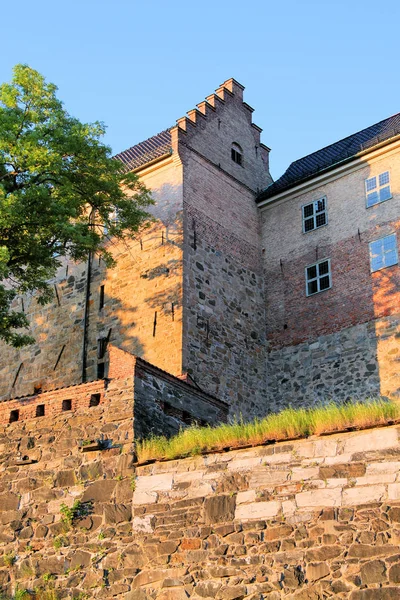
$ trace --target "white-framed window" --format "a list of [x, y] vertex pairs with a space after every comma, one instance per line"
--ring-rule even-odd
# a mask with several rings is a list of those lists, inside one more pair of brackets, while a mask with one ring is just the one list
[[319, 199], [308, 204], [302, 206], [303, 226], [303, 232], [306, 233], [315, 229], [323, 226], [327, 224], [327, 208], [326, 197], [324, 197]]
[[365, 180], [365, 184], [366, 202], [367, 208], [379, 203], [383, 202], [391, 198], [390, 181], [390, 175], [388, 170], [378, 175]]
[[370, 263], [371, 272], [374, 272], [399, 263], [398, 262], [397, 239], [396, 234], [392, 234], [371, 242], [369, 243]]
[[240, 145], [236, 143], [232, 143], [231, 152], [231, 159], [236, 163], [241, 166], [243, 166], [243, 151]]
[[314, 264], [307, 266], [305, 270], [306, 280], [306, 295], [309, 296], [330, 289], [332, 284], [331, 278], [330, 259], [324, 259]]

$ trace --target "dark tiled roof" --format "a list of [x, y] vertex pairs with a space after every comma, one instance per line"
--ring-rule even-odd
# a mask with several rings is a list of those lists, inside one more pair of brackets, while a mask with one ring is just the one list
[[277, 181], [273, 183], [260, 194], [257, 199], [258, 202], [269, 198], [302, 182], [321, 172], [334, 168], [342, 161], [349, 160], [357, 156], [360, 152], [372, 148], [380, 143], [390, 139], [400, 134], [400, 113], [397, 114], [356, 133], [300, 159], [292, 163], [284, 174]]
[[116, 155], [114, 158], [120, 160], [126, 166], [128, 170], [134, 169], [144, 165], [149, 162], [171, 152], [171, 137], [170, 130], [168, 129]]

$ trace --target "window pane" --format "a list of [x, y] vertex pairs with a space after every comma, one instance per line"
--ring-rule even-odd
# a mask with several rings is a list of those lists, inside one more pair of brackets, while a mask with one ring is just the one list
[[382, 256], [375, 256], [371, 258], [371, 270], [374, 271], [381, 269], [384, 267]]
[[318, 227], [322, 226], [326, 224], [326, 213], [321, 213], [323, 214], [317, 214], [316, 217], [316, 226]]
[[367, 205], [368, 207], [373, 205], [379, 202], [379, 196], [377, 191], [367, 194]]
[[313, 203], [310, 204], [303, 207], [303, 212], [304, 218], [306, 218], [312, 216], [314, 213], [314, 207]]
[[320, 212], [324, 210], [325, 210], [325, 200], [324, 198], [319, 200], [315, 203], [316, 205], [316, 212]]
[[313, 279], [317, 277], [317, 269], [316, 265], [314, 265], [307, 268], [307, 280]]
[[372, 177], [372, 178], [366, 180], [366, 191], [368, 192], [376, 188], [376, 177]]
[[391, 266], [397, 264], [398, 260], [397, 257], [397, 253], [395, 249], [393, 249], [385, 254], [385, 266]]
[[320, 289], [321, 291], [329, 288], [330, 286], [330, 278], [328, 274], [320, 279]]
[[319, 272], [319, 276], [324, 275], [329, 272], [329, 265], [328, 261], [324, 261], [326, 262], [319, 263], [318, 268]]
[[388, 171], [379, 175], [379, 185], [382, 186], [388, 183], [389, 183], [389, 173]]
[[304, 230], [305, 232], [310, 231], [314, 229], [314, 219], [313, 217], [310, 219], [306, 219], [304, 222]]
[[378, 240], [370, 243], [370, 253], [372, 257], [377, 255], [381, 253], [382, 244], [381, 240]]
[[316, 293], [318, 290], [317, 284], [317, 280], [311, 282], [309, 282], [307, 287], [308, 291], [308, 295], [310, 295]]
[[386, 267], [394, 265], [398, 263], [397, 244], [397, 239], [395, 234], [393, 234], [381, 239], [370, 243], [369, 247], [370, 251], [371, 271], [373, 272]]
[[381, 240], [382, 242], [383, 250], [385, 251], [392, 250], [396, 248], [396, 237], [395, 235], [391, 235], [386, 237]]
[[390, 198], [391, 195], [390, 190], [390, 186], [387, 186], [380, 189], [380, 201], [384, 201]]

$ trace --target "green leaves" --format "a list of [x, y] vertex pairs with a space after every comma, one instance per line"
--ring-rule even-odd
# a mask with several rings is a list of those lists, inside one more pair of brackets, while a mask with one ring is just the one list
[[120, 163], [112, 158], [111, 149], [101, 141], [106, 127], [101, 123], [85, 124], [70, 116], [56, 96], [57, 87], [47, 82], [41, 74], [26, 65], [16, 65], [13, 80], [0, 86], [0, 339], [17, 346], [32, 342], [30, 337], [13, 330], [28, 326], [25, 315], [10, 311], [10, 305], [16, 294], [39, 290], [39, 302], [49, 301], [49, 288], [46, 281], [55, 274], [60, 257], [67, 255], [76, 260], [84, 260], [91, 253], [98, 253], [110, 267], [114, 262], [105, 244], [111, 236], [120, 239], [133, 236], [151, 217], [146, 210], [152, 202], [150, 193], [134, 173], [126, 173]]

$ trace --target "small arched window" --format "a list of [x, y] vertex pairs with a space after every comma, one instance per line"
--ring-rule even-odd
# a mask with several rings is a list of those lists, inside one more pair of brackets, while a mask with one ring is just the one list
[[242, 149], [240, 145], [234, 142], [233, 144], [232, 142], [231, 153], [231, 157], [233, 161], [239, 165], [243, 166], [243, 153]]

